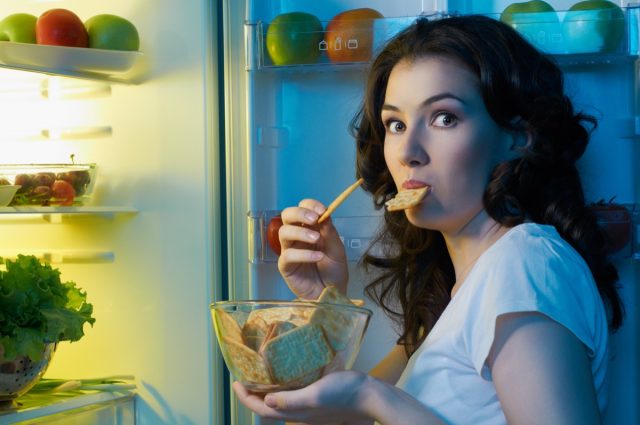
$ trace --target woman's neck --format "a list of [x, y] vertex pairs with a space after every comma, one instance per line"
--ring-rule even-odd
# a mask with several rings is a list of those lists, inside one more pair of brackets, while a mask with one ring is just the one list
[[443, 234], [455, 270], [456, 280], [451, 292], [452, 297], [460, 288], [473, 266], [484, 252], [507, 232], [509, 229], [489, 217], [483, 210], [482, 212], [455, 234]]

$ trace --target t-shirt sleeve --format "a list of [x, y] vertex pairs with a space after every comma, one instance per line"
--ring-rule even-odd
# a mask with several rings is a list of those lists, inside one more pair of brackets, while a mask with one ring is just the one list
[[475, 273], [477, 279], [483, 279], [482, 284], [475, 286], [477, 292], [474, 304], [469, 308], [464, 336], [466, 346], [475, 369], [485, 379], [492, 379], [486, 361], [494, 339], [496, 322], [499, 316], [509, 313], [526, 312], [535, 312], [543, 314], [567, 328], [588, 348], [590, 355], [594, 354], [602, 331], [606, 328], [606, 319], [599, 294], [588, 267], [579, 254], [568, 245], [555, 240], [528, 237], [528, 240], [516, 241], [491, 254], [493, 258], [483, 262], [484, 268]]

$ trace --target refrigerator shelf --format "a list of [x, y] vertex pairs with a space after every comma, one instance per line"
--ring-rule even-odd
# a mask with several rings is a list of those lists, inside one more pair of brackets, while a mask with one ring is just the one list
[[16, 221], [30, 221], [34, 219], [41, 219], [51, 223], [59, 223], [65, 220], [76, 217], [98, 217], [110, 219], [117, 215], [130, 215], [138, 213], [137, 209], [131, 207], [115, 206], [71, 206], [67, 207], [57, 206], [9, 206], [5, 207], [0, 207], [0, 225], [4, 222], [12, 224]]
[[60, 46], [56, 46], [0, 41], [0, 67], [8, 69], [35, 72], [46, 74], [128, 84], [138, 84], [141, 80], [141, 64], [144, 54], [138, 51], [122, 51]]
[[[270, 23], [262, 21], [244, 24], [247, 36], [246, 69], [270, 72], [317, 72], [362, 70], [368, 67], [370, 59], [359, 62], [331, 62], [328, 52], [332, 50], [362, 50], [360, 56], [373, 56], [386, 42], [422, 15], [415, 16], [387, 17], [373, 20], [371, 28], [361, 27], [351, 33], [346, 33], [345, 39], [327, 36], [326, 29], [328, 22], [322, 22], [323, 31], [309, 32], [297, 26], [291, 31], [280, 30], [277, 35], [283, 41], [270, 44], [277, 47], [268, 48], [266, 41]], [[531, 17], [521, 18], [525, 20], [513, 24], [516, 29], [535, 46], [553, 56], [562, 65], [615, 64], [634, 61], [640, 53], [639, 37], [640, 13], [640, 4], [632, 3], [621, 8], [625, 17], [611, 19], [619, 35], [605, 42], [599, 34], [602, 27], [596, 11], [579, 12], [562, 10], [550, 13], [536, 13], [536, 22], [526, 21]], [[469, 8], [441, 13], [432, 16], [443, 16], [473, 14], [482, 14], [499, 20], [502, 14], [483, 10], [476, 10], [470, 5]], [[289, 47], [287, 43], [297, 43], [297, 50]], [[304, 46], [299, 39], [308, 39]]]
[[128, 391], [111, 392], [107, 391], [69, 391], [55, 394], [33, 394], [27, 393], [18, 400], [20, 404], [17, 408], [0, 410], [0, 425], [11, 424], [27, 425], [38, 424], [61, 425], [71, 423], [107, 423], [117, 425], [133, 425], [135, 421], [135, 393]]

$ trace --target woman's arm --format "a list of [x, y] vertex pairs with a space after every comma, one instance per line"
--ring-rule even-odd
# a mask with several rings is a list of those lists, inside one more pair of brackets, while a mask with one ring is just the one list
[[353, 371], [344, 371], [331, 373], [312, 384], [299, 390], [273, 393], [269, 394], [264, 398], [249, 392], [238, 382], [233, 383], [233, 388], [242, 403], [262, 417], [283, 420], [290, 422], [317, 423], [333, 423], [338, 417], [342, 423], [360, 423], [364, 420], [373, 419], [384, 425], [440, 425], [445, 424], [421, 403], [401, 389], [365, 374]]
[[514, 425], [533, 424], [580, 425], [601, 424], [601, 419], [591, 369], [586, 347], [571, 331], [543, 314], [529, 312], [505, 314], [499, 317], [496, 324], [494, 343], [487, 359], [499, 399], [509, 424]]
[[404, 347], [400, 345], [395, 345], [390, 351], [385, 358], [382, 359], [374, 368], [370, 370], [369, 375], [390, 384], [396, 384], [407, 364], [408, 360]]

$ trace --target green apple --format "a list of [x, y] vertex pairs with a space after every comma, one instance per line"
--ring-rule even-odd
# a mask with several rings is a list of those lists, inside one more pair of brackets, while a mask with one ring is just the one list
[[624, 13], [618, 5], [606, 0], [588, 0], [576, 3], [567, 11], [563, 23], [563, 34], [568, 53], [612, 52], [617, 50], [620, 45], [625, 33], [625, 20]]
[[512, 3], [504, 9], [499, 19], [515, 29], [532, 44], [539, 49], [549, 53], [557, 53], [561, 50], [562, 42], [562, 31], [559, 19], [557, 14], [553, 7], [547, 2], [540, 0], [533, 0], [519, 3]]
[[18, 13], [9, 15], [0, 21], [0, 41], [6, 41], [24, 43], [36, 43], [36, 35], [35, 30], [37, 17], [30, 14], [22, 13]]
[[323, 39], [323, 30], [322, 25], [318, 18], [311, 14], [303, 12], [292, 12], [279, 15], [268, 25], [266, 36], [266, 47], [269, 55], [272, 61], [275, 65], [284, 65], [313, 63], [317, 61], [320, 54], [319, 44]]
[[136, 51], [139, 49], [140, 41], [138, 32], [135, 26], [129, 21], [119, 16], [108, 14], [102, 14], [91, 17], [84, 23], [89, 36], [89, 47], [92, 48], [113, 50]]

